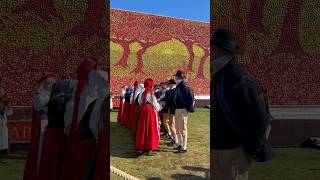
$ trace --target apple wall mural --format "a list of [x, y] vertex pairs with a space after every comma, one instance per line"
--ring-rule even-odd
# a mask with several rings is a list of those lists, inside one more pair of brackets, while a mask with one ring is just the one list
[[212, 31], [219, 27], [229, 28], [237, 34], [239, 43], [244, 52], [238, 56], [239, 61], [255, 76], [259, 83], [265, 87], [272, 105], [319, 105], [320, 101], [320, 75], [319, 71], [320, 67], [320, 61], [318, 57], [320, 56], [320, 34], [317, 28], [320, 24], [318, 20], [319, 12], [319, 2], [316, 0], [287, 0], [283, 1], [271, 0], [236, 0], [232, 1], [224, 0], [219, 1], [212, 1], [211, 28]]
[[55, 72], [60, 79], [75, 79], [77, 66], [87, 57], [95, 57], [98, 61], [98, 65], [100, 69], [107, 70], [109, 65], [108, 40], [109, 37], [108, 26], [109, 3], [104, 0], [72, 0], [68, 1], [58, 0], [17, 0], [15, 1], [1, 1], [0, 4], [0, 68], [0, 85], [5, 88], [9, 96], [12, 105], [19, 106], [30, 106], [36, 89], [36, 85], [43, 71], [48, 71]]

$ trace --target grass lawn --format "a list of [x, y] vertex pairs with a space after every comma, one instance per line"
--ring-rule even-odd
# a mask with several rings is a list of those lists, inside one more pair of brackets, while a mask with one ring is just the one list
[[189, 114], [188, 125], [188, 152], [184, 154], [175, 154], [173, 149], [165, 144], [165, 140], [160, 142], [159, 152], [154, 156], [144, 156], [136, 158], [135, 156], [134, 141], [130, 131], [125, 127], [118, 125], [116, 121], [117, 112], [111, 113], [111, 125], [110, 130], [111, 136], [111, 165], [136, 177], [143, 179], [209, 179], [210, 153], [209, 145], [210, 138], [209, 134], [210, 130], [209, 123], [209, 109], [197, 109], [197, 113]]
[[252, 180], [320, 180], [320, 150], [314, 149], [290, 148], [278, 148], [274, 149], [276, 158], [272, 161], [265, 163], [255, 163], [252, 167], [249, 172], [249, 179]]
[[5, 158], [0, 159], [0, 179], [3, 180], [22, 180], [23, 175], [24, 171], [24, 167], [26, 159], [26, 153], [24, 152], [17, 152], [15, 153], [10, 154]]
[[[161, 142], [160, 151], [156, 156], [150, 157], [143, 157], [135, 158], [134, 145], [133, 139], [127, 129], [118, 125], [115, 121], [116, 117], [116, 113], [112, 111], [111, 130], [111, 164], [119, 169], [139, 178], [144, 179], [208, 179], [209, 159], [209, 111], [205, 109], [199, 109], [196, 113], [190, 115], [188, 130], [189, 134], [188, 153], [184, 154], [174, 154], [173, 151]], [[267, 163], [254, 163], [249, 173], [249, 180], [320, 180], [320, 151], [314, 149], [292, 148], [275, 148], [276, 159]], [[5, 158], [0, 159], [0, 180], [21, 180], [23, 175], [24, 167], [26, 156], [26, 152], [15, 152], [10, 154]], [[111, 173], [111, 180], [121, 180], [121, 178]]]

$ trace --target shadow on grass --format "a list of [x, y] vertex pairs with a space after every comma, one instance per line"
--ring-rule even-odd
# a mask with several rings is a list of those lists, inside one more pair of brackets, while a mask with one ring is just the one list
[[172, 146], [172, 148], [168, 147], [167, 148], [165, 144], [160, 144], [157, 150], [155, 151], [160, 152], [172, 152], [173, 154], [174, 150]]
[[202, 179], [209, 179], [210, 170], [206, 168], [201, 167], [187, 166], [183, 166], [182, 168], [186, 170], [193, 171], [201, 172], [205, 173], [205, 177], [203, 178], [202, 176]]
[[186, 170], [195, 171], [206, 172], [204, 173], [209, 172], [209, 169], [200, 167], [186, 166], [181, 167]]
[[163, 180], [159, 177], [148, 177], [150, 178], [146, 178], [146, 180]]
[[124, 126], [119, 125], [117, 122], [110, 122], [110, 142], [111, 140], [110, 149], [110, 155], [114, 157], [127, 158], [136, 158], [136, 153], [134, 148], [135, 146], [134, 138], [132, 135], [130, 130], [129, 130]]
[[12, 152], [5, 154], [1, 154], [0, 156], [0, 160], [6, 159], [15, 160], [25, 160], [27, 157], [27, 152]]
[[0, 165], [7, 165], [8, 167], [9, 163], [5, 161], [2, 161], [0, 158]]
[[182, 180], [180, 179], [187, 180], [206, 180], [210, 178], [206, 178], [199, 176], [187, 174], [175, 174], [173, 175], [172, 176], [173, 179]]

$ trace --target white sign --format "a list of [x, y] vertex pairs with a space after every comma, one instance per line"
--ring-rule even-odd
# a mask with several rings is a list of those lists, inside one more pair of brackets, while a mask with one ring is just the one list
[[286, 107], [287, 108], [270, 108], [270, 112], [272, 116], [276, 119], [307, 119], [320, 120], [320, 108], [318, 107], [305, 107], [298, 108], [294, 107], [290, 108]]

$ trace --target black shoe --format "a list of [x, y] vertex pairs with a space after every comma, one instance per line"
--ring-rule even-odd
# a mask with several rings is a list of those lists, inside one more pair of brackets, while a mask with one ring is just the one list
[[138, 157], [143, 155], [143, 152], [139, 151], [137, 151], [136, 154], [137, 158]]
[[183, 150], [182, 148], [178, 150], [174, 153], [186, 153], [187, 151], [188, 150]]
[[178, 150], [183, 148], [182, 147], [180, 144], [179, 146], [174, 148], [174, 150]]
[[167, 143], [168, 146], [172, 147], [176, 144], [174, 140], [170, 141], [172, 142]]

